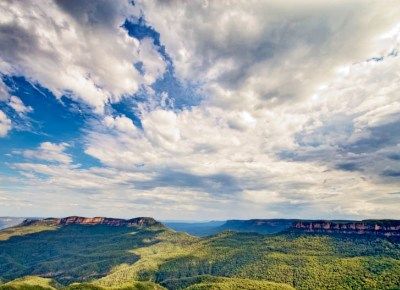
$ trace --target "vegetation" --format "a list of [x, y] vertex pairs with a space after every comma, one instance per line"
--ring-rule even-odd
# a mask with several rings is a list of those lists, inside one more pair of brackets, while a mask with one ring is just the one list
[[25, 276], [27, 277], [20, 278], [2, 285], [0, 285], [0, 290], [54, 290], [58, 288], [60, 288], [61, 285], [60, 285], [52, 280], [53, 279], [31, 276]]
[[[0, 276], [4, 281], [16, 280], [4, 284], [0, 289], [99, 289], [290, 289], [400, 289], [400, 243], [399, 239], [371, 236], [305, 234], [289, 231], [272, 235], [264, 235], [251, 233], [224, 232], [210, 237], [198, 238], [182, 233], [177, 233], [162, 227], [151, 227], [140, 229], [125, 227], [71, 225], [57, 228], [35, 231], [34, 224], [25, 229], [17, 228], [9, 230], [6, 235], [0, 230], [0, 236], [7, 235], [7, 239], [0, 240]], [[17, 279], [27, 275], [35, 275], [54, 279], [34, 278]], [[21, 285], [30, 285], [37, 288], [17, 288]]]
[[255, 290], [259, 289], [274, 290], [289, 290], [294, 288], [286, 284], [270, 282], [269, 281], [235, 278], [220, 277], [208, 275], [201, 275], [177, 280], [173, 280], [165, 281], [164, 284], [166, 284], [167, 288], [174, 289], [229, 289], [242, 289]]
[[31, 225], [33, 226], [25, 227], [18, 227], [18, 226], [5, 229], [0, 231], [0, 241], [4, 241], [10, 238], [10, 237], [21, 236], [40, 232], [45, 231], [55, 230], [58, 228], [54, 226], [44, 225]]

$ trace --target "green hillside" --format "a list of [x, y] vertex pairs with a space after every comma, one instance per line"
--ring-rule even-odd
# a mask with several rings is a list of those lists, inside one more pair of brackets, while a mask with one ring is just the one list
[[174, 289], [388, 289], [400, 289], [400, 240], [393, 238], [370, 236], [306, 234], [289, 231], [272, 235], [264, 235], [252, 233], [225, 232], [209, 237], [200, 238], [172, 231], [162, 226], [155, 226], [140, 228], [93, 225], [44, 226], [31, 225], [24, 227], [17, 227], [0, 232], [0, 276], [4, 283], [0, 289]]

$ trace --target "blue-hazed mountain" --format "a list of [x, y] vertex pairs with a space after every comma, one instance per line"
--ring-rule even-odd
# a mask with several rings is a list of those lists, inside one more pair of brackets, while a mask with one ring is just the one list
[[223, 231], [220, 227], [226, 223], [226, 221], [219, 221], [197, 222], [184, 222], [186, 221], [176, 222], [164, 221], [163, 224], [172, 229], [179, 232], [185, 232], [191, 235], [200, 237], [207, 236]]
[[207, 236], [219, 233], [225, 231], [249, 232], [253, 232], [263, 234], [271, 234], [280, 232], [289, 228], [298, 220], [292, 219], [251, 219], [249, 220], [231, 220], [223, 221], [197, 222], [164, 222], [165, 225], [177, 231], [186, 232], [192, 235], [197, 236]]
[[207, 236], [219, 233], [225, 231], [250, 232], [262, 234], [273, 234], [285, 231], [296, 231], [313, 233], [342, 234], [367, 234], [400, 236], [400, 221], [396, 220], [363, 220], [359, 221], [349, 220], [312, 220], [290, 219], [251, 219], [249, 220], [228, 220], [224, 222], [220, 222], [188, 223], [166, 223], [166, 225], [175, 230], [185, 232], [195, 236]]
[[18, 225], [19, 224], [26, 218], [20, 217], [0, 217], [0, 230], [6, 228]]
[[297, 220], [291, 219], [252, 219], [248, 220], [229, 220], [218, 228], [219, 231], [231, 230], [241, 232], [254, 232], [262, 234], [270, 234], [277, 233], [283, 231], [292, 227]]

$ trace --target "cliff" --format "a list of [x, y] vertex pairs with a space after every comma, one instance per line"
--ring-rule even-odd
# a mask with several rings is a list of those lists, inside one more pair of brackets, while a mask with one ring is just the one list
[[124, 219], [101, 217], [95, 217], [91, 218], [76, 216], [69, 216], [61, 219], [53, 218], [42, 219], [38, 220], [34, 219], [26, 219], [19, 225], [23, 226], [36, 225], [53, 225], [55, 226], [59, 225], [63, 226], [70, 225], [105, 225], [119, 227], [125, 226], [128, 227], [137, 227], [139, 228], [153, 226], [162, 226], [162, 224], [154, 219], [149, 217], [140, 217], [129, 219]]
[[390, 236], [400, 236], [400, 220], [374, 220], [352, 221], [320, 221], [298, 221], [293, 224], [292, 228], [303, 231], [307, 232], [316, 233], [325, 233], [348, 234], [368, 234]]

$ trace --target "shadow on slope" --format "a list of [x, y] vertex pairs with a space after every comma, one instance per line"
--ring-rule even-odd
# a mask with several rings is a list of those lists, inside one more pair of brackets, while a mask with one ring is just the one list
[[129, 251], [135, 248], [147, 246], [157, 243], [157, 234], [164, 229], [137, 229], [130, 227], [115, 227], [103, 225], [69, 225], [51, 230], [19, 236], [14, 236], [0, 242], [0, 276], [8, 280], [27, 275], [39, 275], [43, 277], [51, 277], [64, 284], [74, 281], [84, 281], [101, 277], [107, 274], [113, 267], [123, 263], [132, 264], [140, 258]]

